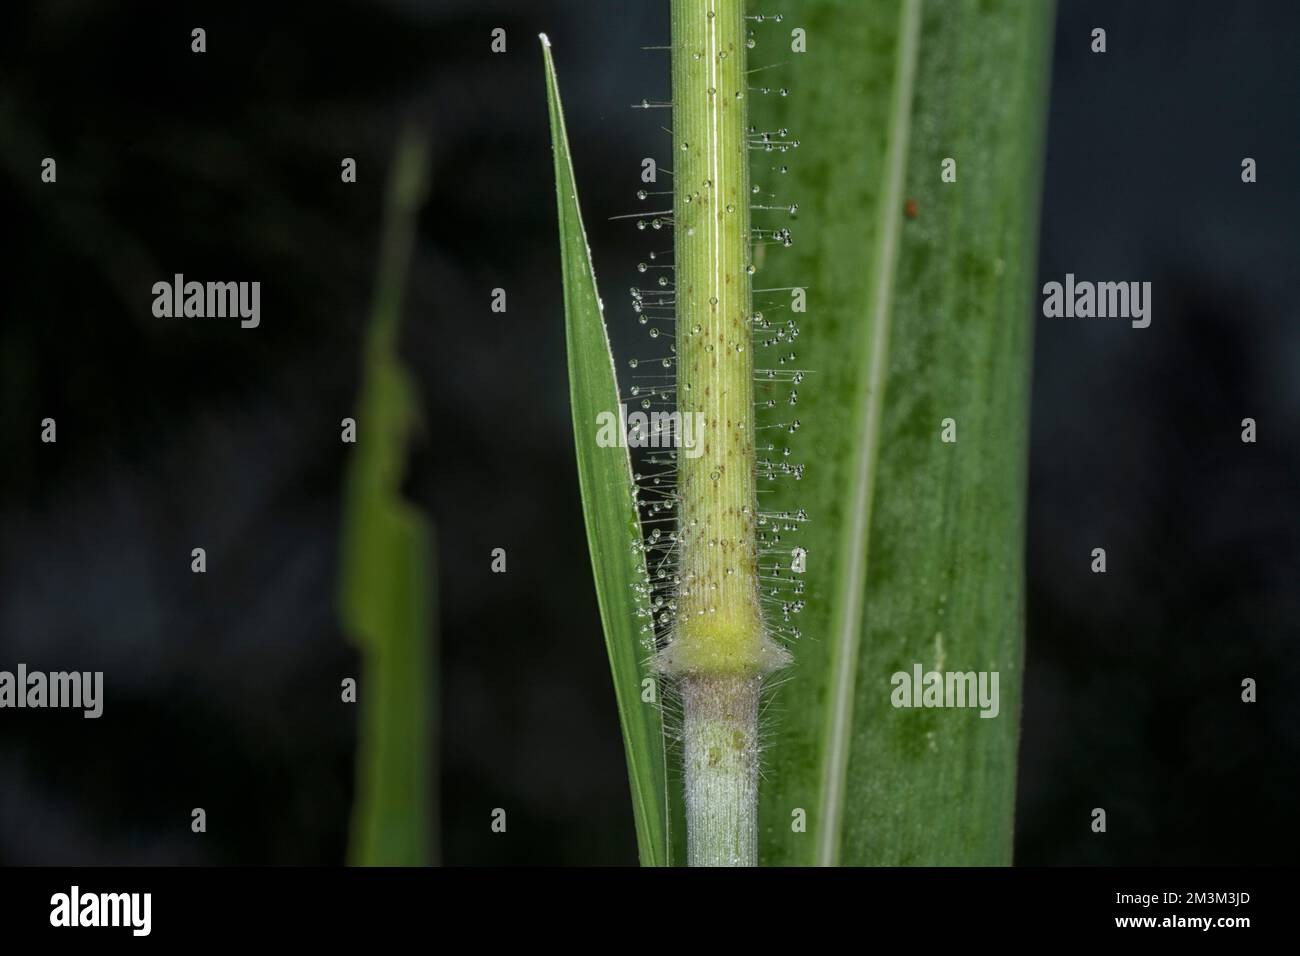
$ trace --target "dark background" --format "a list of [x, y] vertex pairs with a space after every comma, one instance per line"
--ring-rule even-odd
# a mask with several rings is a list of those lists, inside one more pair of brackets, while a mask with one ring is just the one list
[[[339, 701], [339, 680], [359, 666], [334, 614], [341, 482], [347, 455], [337, 423], [353, 409], [387, 163], [402, 118], [419, 117], [432, 136], [432, 194], [421, 216], [402, 347], [424, 401], [427, 437], [413, 455], [406, 493], [436, 520], [440, 556], [442, 852], [446, 863], [628, 863], [636, 859], [626, 779], [577, 498], [565, 380], [552, 169], [537, 31], [553, 38], [596, 264], [615, 325], [634, 323], [622, 297], [645, 243], [611, 216], [634, 210], [640, 157], [663, 152], [665, 114], [629, 110], [633, 101], [668, 97], [667, 55], [638, 48], [668, 42], [664, 1], [119, 3], [70, 1], [8, 4], [0, 46], [0, 527], [0, 668], [105, 670], [106, 714], [95, 722], [67, 712], [0, 711], [0, 863], [334, 863], [344, 859], [357, 712]], [[1293, 815], [1300, 778], [1299, 675], [1294, 652], [1300, 609], [1300, 327], [1295, 303], [1300, 212], [1300, 8], [1291, 3], [1063, 2], [1059, 8], [1039, 262], [1042, 278], [1152, 279], [1157, 296], [1151, 329], [1085, 321], [1037, 323], [1029, 509], [1028, 649], [1016, 860], [1024, 864], [1295, 861], [1300, 839]], [[263, 281], [261, 328], [242, 331], [235, 320], [155, 320], [150, 287], [170, 275]], [[1111, 832], [1097, 839], [1085, 827], [1091, 807], [1106, 806]], [[1259, 681], [1259, 704], [1232, 706], [1247, 675]], [[58, 186], [39, 183], [40, 158], [58, 158]], [[1108, 29], [1108, 54], [1087, 52], [1091, 27]], [[489, 812], [509, 808], [509, 835], [490, 834]], [[1109, 573], [1089, 574], [1087, 553], [1106, 547]], [[190, 574], [190, 548], [207, 547], [208, 574]], [[358, 159], [359, 183], [339, 183], [341, 157]], [[39, 443], [39, 421], [58, 419], [58, 445]], [[1241, 157], [1259, 161], [1259, 183], [1240, 184]], [[207, 29], [208, 53], [189, 53], [191, 27]], [[1239, 442], [1241, 418], [1258, 420], [1258, 444]], [[494, 547], [509, 551], [508, 574], [489, 573]], [[208, 833], [191, 834], [189, 810], [207, 809]], [[508, 30], [508, 53], [490, 54], [489, 32]], [[496, 286], [509, 290], [507, 314], [488, 309]]]

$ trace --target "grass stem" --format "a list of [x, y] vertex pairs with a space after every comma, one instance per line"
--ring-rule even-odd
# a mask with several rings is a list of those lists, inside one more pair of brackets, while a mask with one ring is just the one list
[[678, 619], [671, 643], [659, 654], [660, 669], [680, 679], [684, 710], [683, 737], [689, 859], [692, 865], [752, 865], [756, 864], [757, 716], [760, 679], [786, 659], [786, 653], [764, 635], [758, 579], [751, 282], [750, 189], [747, 118], [746, 36], [743, 0], [672, 0], [675, 276], [678, 409], [684, 421], [700, 422], [703, 446], [678, 455]]

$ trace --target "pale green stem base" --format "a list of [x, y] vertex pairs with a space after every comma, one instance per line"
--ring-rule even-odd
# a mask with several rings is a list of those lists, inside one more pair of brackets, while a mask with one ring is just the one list
[[757, 731], [757, 718], [761, 680], [757, 677], [692, 677], [681, 680], [685, 720], [683, 740], [689, 866], [753, 866], [757, 864], [757, 794], [759, 761]]

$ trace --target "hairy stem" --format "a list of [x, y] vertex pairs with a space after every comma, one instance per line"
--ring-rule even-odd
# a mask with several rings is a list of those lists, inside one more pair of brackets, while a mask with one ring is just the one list
[[751, 261], [744, 0], [672, 0], [675, 274], [678, 411], [695, 428], [696, 446], [678, 450], [679, 578], [677, 625], [671, 642], [658, 658], [661, 671], [680, 678], [684, 705], [684, 764], [687, 800], [688, 855], [692, 865], [753, 865], [756, 861], [757, 707], [761, 677], [784, 661], [785, 653], [764, 635], [758, 586], [750, 265]]

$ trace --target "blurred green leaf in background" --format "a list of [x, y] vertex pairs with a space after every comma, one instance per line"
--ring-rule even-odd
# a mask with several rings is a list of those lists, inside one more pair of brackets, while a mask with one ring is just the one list
[[422, 136], [409, 126], [400, 137], [389, 182], [375, 295], [367, 337], [353, 457], [346, 484], [342, 550], [341, 613], [343, 628], [362, 651], [363, 671], [356, 692], [361, 715], [349, 862], [358, 865], [426, 865], [436, 861], [434, 696], [435, 558], [432, 523], [400, 495], [409, 439], [418, 424], [416, 390], [398, 356], [397, 342], [416, 219], [427, 190], [428, 147]]

